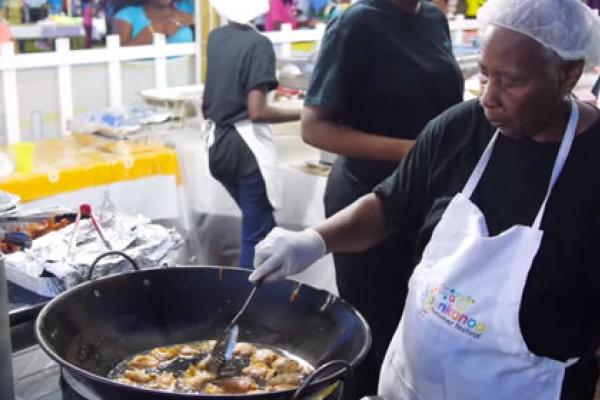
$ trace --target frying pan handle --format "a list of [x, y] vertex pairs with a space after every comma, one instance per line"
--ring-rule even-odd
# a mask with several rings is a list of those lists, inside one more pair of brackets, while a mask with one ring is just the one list
[[132, 266], [134, 270], [139, 271], [140, 269], [134, 259], [122, 251], [117, 251], [113, 250], [104, 253], [98, 256], [92, 263], [89, 270], [86, 281], [92, 280], [92, 274], [94, 269], [99, 261], [104, 258], [111, 255], [119, 255], [129, 261]]
[[322, 365], [313, 371], [302, 383], [294, 393], [291, 399], [300, 399], [304, 392], [307, 388], [322, 372], [330, 369], [336, 367], [343, 367], [344, 371], [341, 376], [341, 380], [344, 381], [348, 380], [351, 376], [353, 372], [352, 366], [348, 361], [342, 360], [332, 360]]

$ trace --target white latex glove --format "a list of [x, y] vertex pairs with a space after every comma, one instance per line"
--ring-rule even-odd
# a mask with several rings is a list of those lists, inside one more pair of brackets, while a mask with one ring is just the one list
[[255, 283], [260, 281], [267, 282], [273, 282], [285, 279], [287, 277], [303, 271], [327, 253], [326, 245], [320, 234], [315, 229], [306, 229], [300, 232], [287, 230], [276, 227], [260, 242], [256, 245], [254, 263], [256, 269], [249, 277], [250, 282]]

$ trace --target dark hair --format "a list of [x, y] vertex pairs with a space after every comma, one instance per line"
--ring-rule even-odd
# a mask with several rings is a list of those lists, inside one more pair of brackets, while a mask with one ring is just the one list
[[291, 5], [293, 4], [293, 0], [282, 0], [282, 2], [286, 5]]

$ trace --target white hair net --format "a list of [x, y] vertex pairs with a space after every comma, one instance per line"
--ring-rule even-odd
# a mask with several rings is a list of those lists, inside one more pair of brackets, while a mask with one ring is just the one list
[[488, 0], [478, 12], [477, 18], [482, 23], [482, 30], [490, 24], [509, 29], [523, 34], [537, 41], [547, 48], [554, 50], [563, 60], [584, 60], [589, 64], [596, 65], [600, 64], [600, 18], [597, 12], [591, 9], [580, 0]]
[[269, 0], [210, 0], [210, 3], [221, 16], [227, 20], [243, 24], [247, 23], [269, 11]]

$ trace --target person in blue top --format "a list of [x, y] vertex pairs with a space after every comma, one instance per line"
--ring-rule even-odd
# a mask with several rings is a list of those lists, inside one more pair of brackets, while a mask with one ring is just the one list
[[116, 13], [114, 19], [112, 31], [120, 36], [121, 46], [152, 44], [154, 32], [162, 33], [167, 37], [167, 43], [193, 42], [194, 38], [193, 30], [194, 18], [194, 5], [193, 0], [122, 0], [115, 4]]

